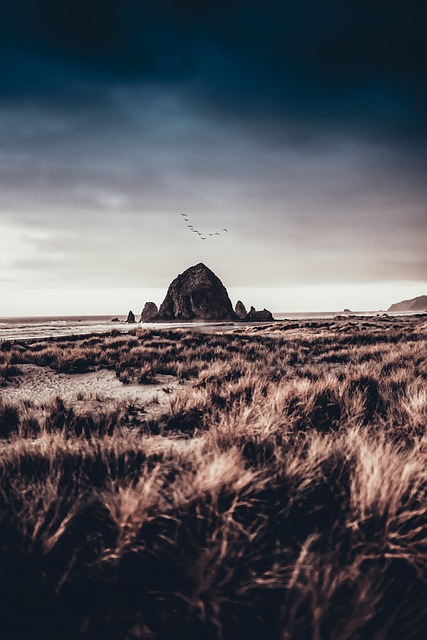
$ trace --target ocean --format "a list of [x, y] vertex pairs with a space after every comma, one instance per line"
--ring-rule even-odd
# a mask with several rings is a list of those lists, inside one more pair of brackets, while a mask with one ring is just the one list
[[[60, 316], [26, 317], [0, 318], [0, 340], [18, 340], [41, 339], [55, 337], [63, 337], [73, 335], [84, 335], [94, 333], [103, 333], [115, 329], [121, 332], [126, 332], [137, 326], [142, 326], [146, 328], [161, 328], [193, 326], [197, 325], [189, 323], [160, 323], [152, 324], [148, 323], [134, 325], [125, 323], [126, 316], [99, 315], [101, 316]], [[276, 319], [281, 320], [288, 319], [292, 320], [321, 319], [333, 318], [338, 315], [344, 315], [342, 311], [338, 312], [277, 312], [273, 314]], [[381, 311], [366, 311], [346, 314], [350, 319], [354, 315], [367, 317], [385, 313]], [[400, 312], [386, 315], [400, 316], [413, 314]], [[118, 317], [120, 322], [111, 323], [112, 317]], [[203, 325], [214, 325], [219, 323], [199, 323]]]

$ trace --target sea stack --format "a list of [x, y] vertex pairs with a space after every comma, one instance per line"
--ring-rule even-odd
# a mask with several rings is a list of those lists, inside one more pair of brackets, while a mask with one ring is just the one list
[[270, 321], [274, 320], [272, 313], [268, 310], [264, 308], [263, 310], [256, 310], [252, 305], [250, 310], [245, 319], [248, 321]]
[[241, 300], [240, 300], [236, 303], [235, 310], [236, 313], [241, 320], [245, 319], [247, 315], [247, 311], [245, 306]]
[[233, 308], [226, 289], [220, 279], [207, 267], [202, 262], [191, 267], [176, 277], [170, 285], [164, 300], [155, 319], [157, 321], [169, 321], [173, 320], [190, 321], [202, 320], [207, 321], [235, 321], [239, 319]]
[[126, 323], [135, 323], [136, 321], [134, 313], [130, 310], [127, 317]]
[[147, 322], [151, 320], [156, 317], [159, 311], [157, 305], [153, 302], [150, 301], [145, 303], [143, 310], [141, 313], [140, 322]]

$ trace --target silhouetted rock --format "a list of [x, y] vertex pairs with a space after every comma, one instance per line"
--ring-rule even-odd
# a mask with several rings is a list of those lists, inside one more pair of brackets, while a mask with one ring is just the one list
[[114, 317], [116, 318], [111, 319], [111, 322], [115, 323], [119, 323], [120, 321], [118, 317]]
[[245, 319], [245, 320], [250, 321], [270, 321], [275, 319], [272, 314], [269, 310], [265, 309], [257, 311], [252, 305], [250, 310]]
[[187, 321], [198, 320], [221, 321], [238, 320], [238, 315], [234, 312], [226, 289], [219, 278], [207, 267], [202, 262], [189, 268], [174, 279], [169, 288], [166, 296], [155, 319], [158, 321], [179, 320]]
[[128, 316], [126, 322], [127, 323], [135, 323], [136, 321], [134, 313], [131, 311], [129, 311]]
[[349, 308], [345, 308], [343, 311], [343, 313], [352, 313], [352, 312]]
[[157, 306], [154, 302], [146, 302], [143, 309], [142, 314], [141, 312], [140, 322], [146, 322], [152, 320], [159, 312], [159, 310]]
[[235, 311], [237, 315], [240, 319], [245, 319], [247, 315], [247, 311], [245, 306], [242, 301], [239, 300], [236, 304], [235, 309]]
[[396, 303], [392, 304], [387, 311], [393, 312], [400, 311], [427, 311], [427, 295], [423, 295], [412, 299], [406, 300]]

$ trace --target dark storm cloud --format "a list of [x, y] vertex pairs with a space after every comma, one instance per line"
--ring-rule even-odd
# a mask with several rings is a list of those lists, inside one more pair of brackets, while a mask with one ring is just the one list
[[422, 1], [350, 0], [303, 0], [299, 2], [235, 0], [197, 0], [144, 2], [139, 0], [16, 0], [3, 12], [1, 50], [4, 62], [0, 89], [3, 99], [33, 98], [82, 102], [99, 98], [96, 89], [122, 82], [191, 82], [196, 102], [242, 114], [272, 113], [328, 119], [350, 119], [356, 129], [372, 131], [371, 125], [391, 136], [426, 130], [426, 93], [427, 47], [425, 35], [426, 7]]

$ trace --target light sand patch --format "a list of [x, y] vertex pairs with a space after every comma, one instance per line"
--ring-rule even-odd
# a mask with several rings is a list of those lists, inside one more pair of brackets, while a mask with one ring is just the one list
[[14, 380], [13, 385], [0, 389], [0, 398], [5, 401], [24, 402], [31, 402], [35, 407], [45, 405], [58, 396], [75, 408], [98, 410], [107, 408], [119, 402], [131, 402], [139, 407], [143, 407], [151, 415], [155, 415], [164, 411], [178, 384], [176, 377], [169, 375], [157, 375], [155, 384], [147, 385], [132, 384], [126, 385], [119, 380], [113, 371], [103, 369], [94, 372], [74, 374], [59, 373], [48, 367], [27, 364], [20, 366], [22, 373], [18, 378]]

